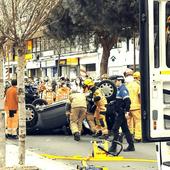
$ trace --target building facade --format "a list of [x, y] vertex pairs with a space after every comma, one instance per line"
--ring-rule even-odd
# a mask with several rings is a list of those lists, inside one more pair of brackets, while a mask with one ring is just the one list
[[[87, 44], [69, 44], [65, 42], [58, 42], [55, 40], [48, 39], [44, 37], [39, 37], [28, 41], [27, 44], [27, 53], [25, 56], [25, 60], [26, 68], [25, 72], [27, 77], [36, 78], [43, 78], [48, 77], [51, 79], [60, 76], [68, 77], [70, 79], [74, 79], [78, 76], [82, 76], [89, 75], [94, 78], [100, 78], [100, 64], [102, 53], [102, 48], [96, 49], [93, 43], [95, 41], [91, 40], [87, 41]], [[120, 42], [117, 48], [113, 48], [110, 53], [108, 64], [108, 75], [119, 74], [123, 74], [124, 70], [128, 67], [134, 67], [134, 64], [138, 69], [139, 61], [139, 47], [137, 39], [134, 47], [133, 40], [132, 38], [129, 44], [129, 50], [127, 50], [127, 45], [125, 41]], [[11, 72], [7, 75], [9, 76], [5, 75], [5, 77], [11, 78], [12, 74], [15, 74], [16, 70], [17, 62], [17, 57], [14, 53], [5, 63], [5, 69]], [[135, 53], [133, 52], [135, 48]]]

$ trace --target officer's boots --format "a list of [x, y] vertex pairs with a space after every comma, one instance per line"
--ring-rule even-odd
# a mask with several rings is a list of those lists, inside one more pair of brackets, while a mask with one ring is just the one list
[[112, 144], [110, 148], [109, 147], [108, 152], [112, 153], [116, 153], [117, 151], [117, 146], [114, 142], [114, 144]]
[[135, 151], [135, 149], [134, 144], [129, 144], [127, 148], [122, 151], [127, 152]]

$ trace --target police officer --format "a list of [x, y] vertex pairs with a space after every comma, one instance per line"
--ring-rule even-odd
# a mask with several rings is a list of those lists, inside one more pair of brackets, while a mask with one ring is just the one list
[[122, 76], [116, 76], [115, 79], [115, 84], [117, 88], [117, 93], [116, 97], [115, 110], [116, 118], [115, 122], [113, 126], [113, 130], [114, 136], [111, 147], [109, 148], [109, 152], [116, 152], [117, 145], [113, 142], [116, 141], [117, 141], [119, 137], [119, 129], [121, 126], [122, 131], [125, 135], [128, 145], [129, 146], [125, 149], [123, 150], [126, 152], [131, 151], [135, 151], [134, 143], [132, 137], [128, 128], [126, 117], [127, 116], [128, 116], [129, 111], [131, 102], [130, 100], [128, 91], [124, 84], [124, 77]]
[[108, 130], [106, 120], [105, 114], [106, 116], [106, 111], [107, 101], [105, 96], [101, 90], [95, 86], [95, 84], [92, 79], [86, 79], [84, 82], [84, 88], [88, 88], [88, 90], [90, 90], [92, 94], [91, 96], [92, 96], [91, 100], [93, 100], [95, 105], [96, 106], [94, 115], [96, 126], [96, 134], [92, 136], [94, 137], [99, 137], [101, 139], [107, 139], [108, 137]]

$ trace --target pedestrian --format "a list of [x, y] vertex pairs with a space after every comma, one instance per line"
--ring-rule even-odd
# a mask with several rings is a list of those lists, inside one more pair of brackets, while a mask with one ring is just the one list
[[41, 80], [38, 86], [38, 92], [40, 96], [41, 99], [43, 95], [43, 93], [46, 89], [45, 83], [42, 79], [42, 82]]
[[51, 104], [55, 102], [56, 98], [56, 93], [53, 91], [52, 86], [50, 82], [50, 80], [46, 85], [45, 90], [43, 92], [42, 98], [47, 101], [48, 104]]
[[127, 117], [129, 113], [130, 105], [131, 101], [130, 100], [128, 91], [124, 84], [124, 77], [122, 76], [116, 76], [115, 79], [115, 84], [117, 88], [116, 100], [115, 105], [115, 112], [116, 116], [115, 118], [115, 122], [113, 126], [113, 135], [114, 137], [112, 141], [111, 147], [109, 148], [109, 152], [116, 152], [117, 146], [117, 144], [113, 141], [118, 141], [119, 137], [119, 128], [121, 127], [122, 132], [124, 133], [128, 144], [128, 147], [125, 149], [123, 150], [126, 152], [131, 151], [135, 151], [134, 143], [132, 137], [132, 136], [129, 130], [126, 117]]
[[92, 94], [91, 96], [92, 98], [88, 100], [94, 101], [95, 106], [95, 111], [94, 115], [96, 127], [96, 134], [93, 135], [93, 137], [99, 137], [101, 139], [107, 139], [108, 137], [108, 130], [106, 120], [106, 114], [107, 108], [106, 110], [107, 105], [107, 101], [105, 96], [103, 92], [98, 88], [95, 85], [94, 81], [91, 79], [88, 79], [84, 80], [84, 88], [87, 88]]
[[87, 106], [86, 98], [84, 93], [78, 91], [74, 91], [74, 89], [70, 94], [68, 100], [68, 106], [70, 105], [67, 110], [71, 113], [69, 113], [70, 119], [70, 127], [71, 131], [74, 136], [74, 140], [79, 141], [80, 139], [81, 134], [82, 130], [82, 123], [86, 116]]
[[5, 99], [5, 105], [7, 117], [7, 123], [6, 136], [7, 138], [18, 139], [18, 137], [17, 132], [19, 119], [18, 114], [18, 104], [17, 87], [17, 80], [12, 80], [11, 83], [12, 86], [7, 89]]
[[[126, 86], [129, 92], [129, 94], [131, 101], [130, 110], [129, 115], [127, 120], [128, 122], [129, 129], [131, 133], [134, 137], [135, 142], [141, 142], [142, 137], [141, 118], [141, 109], [140, 92], [140, 86], [139, 81], [134, 79], [133, 72], [131, 69], [127, 69], [125, 72], [126, 76], [125, 78], [126, 82]], [[138, 76], [139, 73], [136, 73], [135, 77]]]

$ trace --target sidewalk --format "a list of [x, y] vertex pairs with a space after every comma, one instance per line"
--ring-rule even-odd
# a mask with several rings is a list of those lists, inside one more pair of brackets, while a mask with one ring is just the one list
[[[44, 158], [40, 156], [35, 153], [28, 151], [26, 151], [26, 166], [35, 166], [39, 168], [41, 170], [76, 170], [76, 167], [71, 166], [67, 165], [63, 162], [61, 161], [57, 161]], [[6, 166], [8, 167], [17, 166], [18, 162], [18, 147], [14, 145], [8, 144], [6, 144]]]

